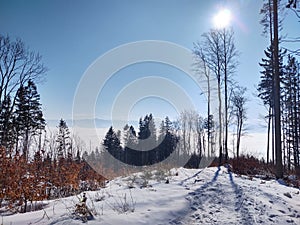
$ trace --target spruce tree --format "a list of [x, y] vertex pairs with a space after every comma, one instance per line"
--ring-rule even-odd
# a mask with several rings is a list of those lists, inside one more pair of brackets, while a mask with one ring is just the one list
[[[267, 164], [269, 161], [269, 154], [270, 156], [269, 149], [269, 140], [271, 128], [271, 124], [272, 120], [274, 123], [274, 77], [273, 54], [273, 50], [272, 46], [270, 46], [264, 51], [266, 58], [263, 58], [261, 63], [258, 64], [264, 69], [259, 73], [261, 73], [260, 82], [258, 85], [258, 97], [262, 98], [263, 103], [268, 109], [268, 115], [266, 116], [268, 119], [268, 133], [267, 144], [268, 142], [267, 149]], [[281, 80], [284, 74], [283, 67], [283, 57], [286, 52], [282, 50], [279, 53], [279, 60], [280, 64], [279, 66], [280, 76], [280, 80]], [[274, 148], [274, 142], [272, 146], [273, 152], [273, 163], [274, 161], [274, 155], [275, 157]], [[274, 131], [273, 133], [272, 131], [272, 139], [274, 139], [275, 135]]]
[[133, 126], [128, 126], [127, 124], [124, 128], [124, 162], [128, 164], [134, 164], [133, 162], [135, 161], [135, 157], [133, 153], [137, 148], [137, 139], [136, 132]]
[[139, 124], [139, 128], [138, 139], [139, 140], [138, 145], [139, 150], [142, 152], [141, 157], [141, 161], [143, 165], [152, 164], [150, 163], [154, 160], [151, 159], [152, 155], [149, 154], [150, 150], [154, 150], [157, 146], [156, 129], [154, 119], [152, 115], [152, 114], [145, 116], [143, 120], [141, 117]]
[[295, 168], [299, 167], [299, 156], [300, 158], [299, 150], [300, 142], [299, 144], [300, 130], [300, 122], [299, 124], [300, 116], [300, 106], [299, 102], [300, 98], [300, 85], [299, 87], [300, 79], [300, 66], [294, 57], [289, 55], [288, 58], [287, 63], [284, 68], [284, 76], [282, 80], [282, 114], [283, 140], [283, 144], [284, 164], [287, 165], [288, 170], [291, 170], [293, 165]]
[[4, 102], [0, 102], [0, 146], [3, 146], [8, 149], [12, 148], [13, 143], [14, 145], [13, 126], [13, 118], [9, 115], [11, 114], [10, 110], [11, 106], [11, 100], [10, 96], [6, 96], [3, 101]]
[[[118, 160], [121, 160], [122, 154], [123, 153], [121, 144], [119, 139], [117, 135], [112, 126], [111, 126], [105, 136], [103, 143], [104, 148], [111, 154], [109, 155], [111, 155]], [[115, 167], [114, 167], [115, 170], [119, 169]], [[114, 164], [113, 166], [115, 166]]]
[[158, 162], [162, 161], [168, 157], [173, 153], [176, 148], [177, 144], [179, 140], [177, 136], [175, 135], [172, 127], [172, 123], [168, 117], [166, 117], [164, 121], [161, 124], [160, 128], [159, 141], [158, 152], [157, 154], [158, 158]]
[[65, 120], [61, 119], [59, 122], [58, 129], [58, 133], [56, 141], [57, 143], [57, 157], [59, 160], [65, 158], [67, 158], [71, 151], [71, 143], [70, 132]]
[[23, 153], [26, 158], [28, 157], [29, 148], [30, 140], [31, 136], [37, 135], [41, 133], [45, 126], [45, 120], [43, 117], [40, 100], [40, 96], [38, 92], [37, 93], [37, 88], [35, 84], [30, 80], [29, 80], [26, 86], [21, 86], [18, 90], [15, 105], [16, 106], [15, 113], [15, 119], [14, 123], [17, 139], [19, 139], [19, 136], [22, 137], [23, 146]]

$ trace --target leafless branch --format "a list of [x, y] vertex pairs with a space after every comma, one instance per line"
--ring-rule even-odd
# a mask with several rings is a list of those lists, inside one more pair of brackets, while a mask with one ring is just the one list
[[17, 89], [22, 85], [23, 85], [30, 80], [37, 82], [35, 83], [42, 81], [47, 69], [42, 63], [42, 58], [39, 54], [29, 50], [25, 45], [20, 39], [15, 40], [11, 40], [10, 37], [0, 35], [0, 101], [2, 101], [6, 96], [10, 95], [14, 98], [13, 94], [15, 94]]
[[[299, 19], [300, 19], [300, 10], [291, 9]], [[299, 20], [299, 22], [300, 22], [300, 21]]]
[[300, 49], [292, 50], [284, 47], [282, 48], [288, 52], [288, 53], [293, 54], [299, 56], [300, 56]]
[[295, 38], [284, 39], [280, 41], [290, 43], [300, 42], [300, 37], [297, 37]]

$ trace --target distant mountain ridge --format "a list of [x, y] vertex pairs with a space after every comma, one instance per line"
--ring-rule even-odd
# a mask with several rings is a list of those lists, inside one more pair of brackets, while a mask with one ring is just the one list
[[[67, 119], [65, 120], [68, 126], [71, 127], [75, 126], [78, 127], [87, 128], [91, 128], [96, 126], [96, 128], [107, 128], [111, 126], [121, 128], [125, 126], [126, 124], [136, 126], [138, 125], [138, 121], [131, 121], [117, 120], [113, 121], [105, 119], [97, 118], [93, 119], [81, 119], [77, 120]], [[59, 120], [56, 120], [52, 119], [46, 121], [48, 126], [51, 127], [57, 127], [59, 123]]]

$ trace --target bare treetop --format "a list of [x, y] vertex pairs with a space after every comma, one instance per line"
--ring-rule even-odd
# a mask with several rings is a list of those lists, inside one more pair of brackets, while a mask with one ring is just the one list
[[47, 68], [42, 64], [41, 60], [42, 58], [39, 54], [29, 50], [25, 45], [21, 39], [11, 40], [9, 36], [0, 35], [0, 102], [5, 98], [3, 97], [10, 95], [14, 95], [17, 89], [22, 85], [23, 85], [30, 80], [35, 81], [36, 83], [41, 81], [44, 77]]

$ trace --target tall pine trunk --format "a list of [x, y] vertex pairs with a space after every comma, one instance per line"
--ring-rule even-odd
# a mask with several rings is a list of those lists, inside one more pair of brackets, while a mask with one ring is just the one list
[[276, 136], [275, 140], [276, 168], [275, 172], [276, 178], [282, 178], [283, 176], [282, 156], [281, 145], [281, 123], [280, 118], [281, 120], [280, 111], [280, 88], [279, 67], [279, 48], [278, 27], [278, 2], [277, 0], [273, 0], [273, 4], [274, 16], [273, 20], [274, 26], [274, 39], [273, 43], [274, 47], [274, 66], [275, 70], [274, 77], [274, 100], [275, 122], [275, 136]]
[[271, 105], [269, 108], [268, 117], [268, 121], [267, 136], [267, 164], [269, 164], [270, 156], [270, 134], [271, 128], [270, 130], [271, 126]]

